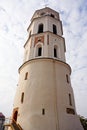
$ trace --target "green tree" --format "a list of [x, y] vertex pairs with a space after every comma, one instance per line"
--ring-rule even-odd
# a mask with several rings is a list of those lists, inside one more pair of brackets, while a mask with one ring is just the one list
[[85, 130], [87, 130], [87, 118], [82, 117], [84, 116], [79, 116], [80, 118], [81, 123], [84, 129]]

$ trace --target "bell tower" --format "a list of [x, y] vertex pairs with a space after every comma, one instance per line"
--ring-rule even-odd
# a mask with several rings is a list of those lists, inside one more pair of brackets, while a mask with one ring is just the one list
[[52, 8], [45, 7], [45, 8], [35, 11], [35, 12], [31, 20], [31, 22], [27, 30], [29, 34], [28, 40], [26, 42], [24, 46], [24, 58], [23, 63], [19, 69], [19, 80], [16, 93], [14, 102], [13, 115], [13, 119], [20, 125], [23, 130], [83, 130], [78, 117], [76, 111], [74, 100], [73, 90], [71, 86], [70, 76], [71, 72], [71, 68], [70, 67], [66, 62], [65, 55], [66, 49], [65, 45], [65, 41], [62, 35], [63, 35], [62, 23], [59, 16], [59, 13], [51, 9]]

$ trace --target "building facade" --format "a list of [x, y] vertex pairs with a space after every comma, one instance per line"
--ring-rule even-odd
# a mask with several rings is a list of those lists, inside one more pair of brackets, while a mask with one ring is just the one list
[[5, 117], [0, 111], [0, 130], [4, 130], [4, 127]]
[[31, 20], [31, 22], [27, 30], [29, 34], [28, 40], [26, 42], [24, 46], [25, 51], [24, 56], [23, 64], [22, 65], [19, 69], [19, 80], [15, 97], [14, 104], [13, 113], [12, 118], [20, 125], [23, 130], [83, 130], [76, 112], [73, 91], [71, 84], [70, 76], [71, 74], [71, 70], [70, 66], [66, 63], [65, 54], [66, 50], [65, 41], [63, 37], [63, 34], [62, 23], [59, 16], [59, 13], [51, 9], [52, 8], [45, 7], [45, 8], [35, 11], [35, 12]]

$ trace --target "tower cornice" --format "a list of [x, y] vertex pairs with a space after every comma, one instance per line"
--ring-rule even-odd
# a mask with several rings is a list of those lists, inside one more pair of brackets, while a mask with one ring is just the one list
[[42, 11], [50, 12], [49, 11], [56, 13], [58, 16], [59, 18], [59, 13], [56, 11], [48, 7], [47, 7], [40, 9], [35, 11], [35, 12], [32, 17], [31, 20], [32, 21], [35, 15], [36, 14], [37, 14]]
[[18, 71], [20, 74], [21, 69], [28, 64], [32, 62], [37, 62], [41, 60], [44, 60], [53, 62], [57, 62], [58, 64], [62, 64], [68, 68], [70, 72], [71, 75], [71, 69], [70, 65], [60, 60], [56, 59], [43, 57], [44, 58], [38, 58], [29, 60], [24, 63], [19, 67]]

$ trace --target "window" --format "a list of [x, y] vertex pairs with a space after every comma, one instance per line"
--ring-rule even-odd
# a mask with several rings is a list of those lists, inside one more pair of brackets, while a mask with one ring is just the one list
[[15, 121], [16, 122], [17, 121], [18, 113], [18, 108], [14, 108], [13, 111], [13, 118], [12, 122]]
[[42, 111], [42, 115], [45, 115], [45, 109], [43, 107]]
[[57, 34], [57, 30], [56, 25], [53, 24], [53, 33], [56, 34]]
[[24, 92], [22, 92], [21, 97], [21, 103], [23, 103], [24, 99]]
[[66, 108], [66, 112], [69, 114], [73, 114], [74, 115], [75, 114], [75, 110], [71, 108]]
[[45, 15], [45, 12], [42, 12], [41, 14], [42, 16]]
[[71, 94], [69, 94], [69, 105], [73, 106], [72, 105]]
[[52, 17], [54, 18], [54, 15], [52, 13], [51, 16]]
[[69, 82], [69, 77], [66, 73], [66, 78], [68, 84]]
[[38, 56], [41, 56], [42, 54], [42, 48], [40, 46], [38, 49]]
[[47, 35], [47, 43], [49, 46], [49, 35]]
[[26, 72], [25, 75], [25, 80], [29, 79], [28, 78], [28, 72]]
[[57, 48], [54, 48], [54, 57], [57, 57]]
[[38, 33], [43, 33], [43, 24], [40, 24], [38, 28]]

